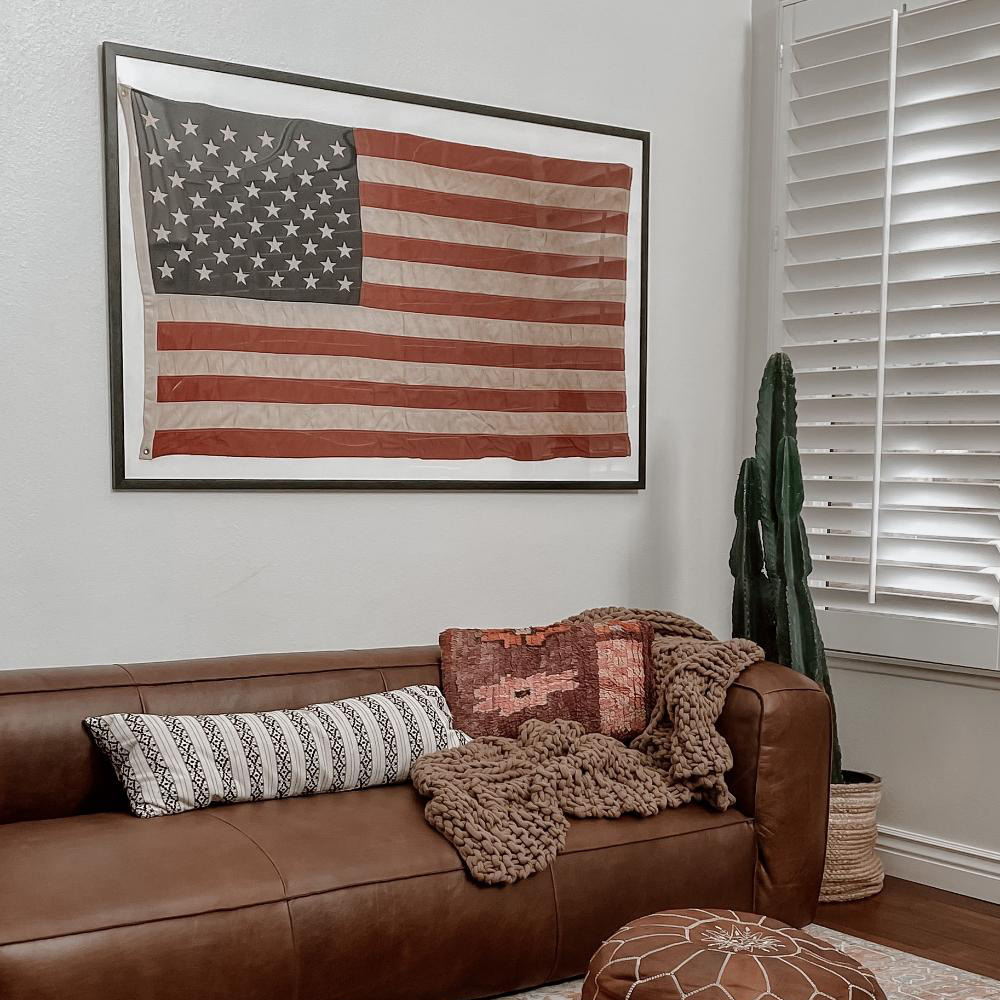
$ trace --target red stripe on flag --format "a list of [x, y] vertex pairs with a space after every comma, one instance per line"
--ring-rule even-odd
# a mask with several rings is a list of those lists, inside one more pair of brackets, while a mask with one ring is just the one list
[[153, 441], [153, 458], [173, 454], [192, 454], [238, 457], [297, 458], [346, 457], [392, 457], [446, 460], [465, 460], [500, 457], [521, 461], [538, 461], [563, 457], [606, 458], [629, 456], [630, 448], [628, 434], [588, 435], [461, 435], [339, 430], [285, 430], [220, 428], [208, 429], [156, 430]]
[[399, 384], [336, 380], [302, 379], [244, 376], [185, 375], [181, 376], [159, 376], [157, 382], [157, 400], [162, 402], [217, 401], [311, 403], [338, 403], [380, 406], [516, 412], [625, 412], [625, 392], [568, 390], [492, 389], [464, 387], [413, 386]]
[[624, 324], [625, 304], [600, 301], [557, 300], [535, 299], [379, 284], [363, 281], [360, 304], [367, 307], [445, 315], [567, 324], [611, 325], [620, 326]]
[[364, 207], [386, 209], [445, 217], [553, 230], [616, 234], [627, 233], [628, 213], [554, 207], [434, 191], [426, 189], [361, 181], [359, 185], [360, 204]]
[[621, 258], [611, 258], [540, 253], [385, 235], [362, 232], [364, 257], [407, 261], [548, 276], [579, 277], [592, 277], [622, 279], [626, 278], [626, 261]]
[[435, 140], [409, 134], [366, 129], [354, 129], [357, 154], [416, 162], [432, 165], [547, 182], [599, 187], [630, 188], [632, 169], [625, 164], [582, 161], [540, 156], [492, 148]]
[[354, 331], [302, 328], [267, 327], [239, 324], [160, 321], [157, 326], [157, 348], [161, 351], [199, 350], [298, 355], [319, 355], [357, 357], [394, 361], [472, 365], [484, 367], [624, 371], [624, 350], [616, 348], [506, 344], [487, 342], [392, 336]]

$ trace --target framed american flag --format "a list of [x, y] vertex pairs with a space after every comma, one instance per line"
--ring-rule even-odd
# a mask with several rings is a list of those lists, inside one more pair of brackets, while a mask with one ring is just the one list
[[639, 489], [644, 485], [645, 360], [648, 133], [104, 43], [104, 72], [113, 465], [113, 487], [120, 489], [555, 489]]

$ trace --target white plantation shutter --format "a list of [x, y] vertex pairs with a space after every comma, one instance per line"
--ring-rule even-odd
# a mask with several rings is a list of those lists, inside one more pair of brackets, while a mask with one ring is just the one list
[[806, 7], [842, 0], [806, 0], [783, 11], [782, 112], [778, 137], [783, 173], [776, 232], [781, 261], [773, 309], [775, 344], [790, 354], [797, 372], [799, 432], [807, 499], [805, 515], [814, 560], [813, 589], [827, 644], [830, 648], [996, 669], [1000, 604], [1000, 0], [963, 0], [895, 13], [875, 21], [802, 38]]

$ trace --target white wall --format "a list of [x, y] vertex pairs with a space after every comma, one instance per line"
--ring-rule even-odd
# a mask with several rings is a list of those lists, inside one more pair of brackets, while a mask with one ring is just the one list
[[1000, 903], [1000, 801], [997, 763], [1000, 758], [1000, 679], [961, 673], [946, 674], [921, 665], [901, 670], [870, 661], [830, 671], [840, 718], [840, 733], [846, 767], [879, 773], [885, 786], [879, 815], [881, 855], [888, 873]]
[[[684, 610], [722, 632], [728, 628], [729, 579], [726, 565], [742, 403], [743, 236], [749, 0], [630, 0], [611, 7], [597, 0], [425, 0], [421, 3], [327, 0], [206, 4], [200, 0], [7, 0], [5, 54], [0, 70], [5, 193], [0, 202], [0, 324], [4, 375], [0, 412], [0, 666], [64, 664], [275, 650], [431, 642], [445, 625], [532, 623], [603, 603], [643, 604]], [[485, 103], [649, 129], [653, 133], [651, 173], [648, 490], [637, 494], [111, 493], [98, 44], [106, 39]]]

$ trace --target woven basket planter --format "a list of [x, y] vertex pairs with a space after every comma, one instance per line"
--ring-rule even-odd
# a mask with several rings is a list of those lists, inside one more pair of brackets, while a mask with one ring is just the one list
[[844, 772], [851, 780], [842, 784], [831, 784], [831, 792], [827, 852], [820, 896], [822, 902], [858, 900], [874, 895], [882, 889], [884, 874], [882, 863], [875, 853], [877, 809], [882, 796], [882, 783], [878, 776], [857, 772]]

